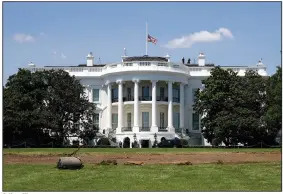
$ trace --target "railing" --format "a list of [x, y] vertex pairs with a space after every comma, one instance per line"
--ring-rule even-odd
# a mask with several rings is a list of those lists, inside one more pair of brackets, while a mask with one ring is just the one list
[[140, 127], [139, 131], [142, 132], [146, 131], [150, 131], [150, 127], [146, 127], [142, 126], [144, 127]]
[[175, 102], [179, 103], [180, 102], [180, 98], [173, 97], [173, 102]]
[[132, 96], [126, 96], [128, 97], [123, 97], [123, 101], [134, 101], [134, 97]]
[[118, 102], [118, 98], [112, 98], [112, 104], [114, 102]]
[[132, 127], [122, 127], [121, 131], [123, 132], [132, 131]]
[[152, 100], [152, 96], [139, 96], [139, 100], [142, 101], [151, 101]]
[[167, 128], [165, 127], [158, 127], [158, 132], [168, 132]]
[[162, 96], [157, 96], [156, 99], [158, 101], [166, 101], [167, 102], [168, 101], [168, 97]]

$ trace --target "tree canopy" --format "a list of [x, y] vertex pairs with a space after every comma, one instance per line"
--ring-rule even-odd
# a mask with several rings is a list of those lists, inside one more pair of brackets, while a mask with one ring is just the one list
[[62, 145], [66, 139], [64, 138], [69, 135], [74, 135], [82, 137], [85, 139], [86, 136], [94, 136], [97, 130], [94, 126], [92, 121], [95, 111], [95, 105], [89, 102], [84, 92], [84, 88], [74, 76], [71, 77], [68, 73], [62, 70], [56, 71], [52, 70], [32, 73], [29, 70], [19, 69], [18, 73], [10, 76], [4, 89], [4, 139], [10, 143], [14, 137], [14, 134], [21, 134], [21, 138], [34, 138], [40, 141], [40, 135], [35, 134], [45, 134], [44, 129], [50, 132], [57, 142], [58, 144]]
[[[202, 91], [198, 90], [196, 93], [196, 97], [194, 105], [194, 110], [203, 116], [201, 122], [203, 136], [207, 139], [209, 143], [218, 144], [222, 142], [226, 145], [234, 145], [240, 143], [247, 145], [255, 144], [261, 141], [268, 141], [268, 137], [271, 135], [268, 131], [267, 125], [265, 121], [266, 110], [270, 109], [269, 105], [267, 102], [268, 91], [267, 87], [272, 79], [268, 80], [264, 77], [260, 76], [257, 72], [250, 70], [246, 72], [245, 76], [241, 76], [229, 69], [225, 70], [219, 67], [217, 67], [212, 70], [210, 77], [203, 81], [205, 87]], [[276, 134], [272, 133], [273, 140], [279, 129], [277, 123]], [[276, 97], [281, 100], [281, 96]], [[275, 108], [277, 113], [279, 108]], [[270, 141], [267, 143], [275, 143]]]

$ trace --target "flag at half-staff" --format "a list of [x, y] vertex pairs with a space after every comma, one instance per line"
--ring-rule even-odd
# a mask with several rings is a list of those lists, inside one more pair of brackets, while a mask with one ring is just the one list
[[156, 44], [157, 43], [157, 39], [153, 37], [148, 34], [147, 42], [153, 42], [151, 43]]

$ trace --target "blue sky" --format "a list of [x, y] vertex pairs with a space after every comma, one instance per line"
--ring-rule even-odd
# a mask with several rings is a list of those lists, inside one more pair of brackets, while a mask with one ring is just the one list
[[268, 74], [273, 74], [281, 61], [281, 2], [275, 2], [4, 2], [3, 7], [3, 12], [4, 82], [11, 75], [17, 72], [17, 68], [26, 67], [31, 60], [38, 66], [53, 65], [77, 65], [86, 62], [85, 56], [92, 50], [97, 63], [99, 57], [102, 63], [120, 62], [123, 54], [123, 48], [127, 48], [127, 55], [145, 55], [145, 23], [148, 19], [148, 33], [159, 40], [157, 45], [149, 44], [147, 54], [163, 56], [169, 53], [172, 57], [172, 61], [180, 62], [182, 57], [195, 59], [200, 51], [205, 53], [207, 62], [228, 66], [237, 65], [255, 65], [259, 59], [263, 57], [263, 63], [267, 65]]

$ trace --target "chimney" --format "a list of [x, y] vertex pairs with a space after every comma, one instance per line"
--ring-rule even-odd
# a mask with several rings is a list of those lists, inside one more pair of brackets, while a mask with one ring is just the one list
[[86, 59], [87, 57], [87, 66], [93, 66], [94, 64], [94, 58], [92, 52], [91, 52], [87, 55]]
[[198, 57], [198, 65], [201, 66], [205, 66], [205, 57], [204, 53], [200, 53]]

